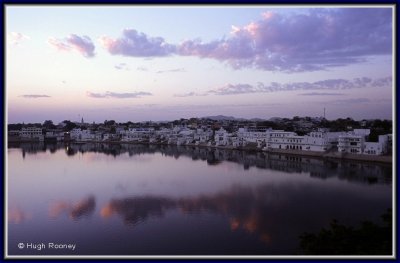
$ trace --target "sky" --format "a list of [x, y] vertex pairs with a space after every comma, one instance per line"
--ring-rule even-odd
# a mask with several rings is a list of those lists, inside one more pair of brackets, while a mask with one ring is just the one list
[[64, 120], [92, 122], [101, 122], [105, 120], [128, 121], [161, 121], [185, 118], [224, 115], [242, 118], [262, 118], [303, 116], [318, 117], [323, 116], [325, 107], [327, 119], [345, 118], [362, 119], [393, 119], [393, 8], [389, 6], [313, 6], [135, 6], [23, 6], [7, 5], [6, 10], [6, 86], [8, 123], [42, 123], [49, 119], [57, 123]]

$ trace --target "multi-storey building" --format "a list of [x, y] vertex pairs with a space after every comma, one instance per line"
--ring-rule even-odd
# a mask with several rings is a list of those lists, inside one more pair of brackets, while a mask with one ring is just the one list
[[290, 137], [297, 136], [297, 134], [293, 132], [288, 132], [281, 130], [273, 130], [271, 131], [267, 131], [267, 139], [266, 148], [269, 149], [286, 149], [286, 146], [288, 143], [287, 139]]
[[361, 135], [349, 134], [345, 135], [339, 136], [338, 143], [338, 151], [342, 153], [350, 153], [359, 154], [363, 153], [364, 146], [365, 142], [365, 137]]
[[378, 138], [378, 142], [365, 142], [363, 152], [364, 154], [373, 155], [380, 155], [384, 154], [388, 152], [388, 147], [389, 135], [380, 135]]
[[37, 139], [41, 141], [45, 139], [44, 138], [42, 128], [32, 127], [28, 127], [26, 128], [22, 128], [20, 132], [20, 137], [24, 139]]

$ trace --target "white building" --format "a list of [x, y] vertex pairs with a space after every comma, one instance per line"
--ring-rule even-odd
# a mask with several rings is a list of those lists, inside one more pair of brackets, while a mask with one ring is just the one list
[[267, 141], [266, 148], [269, 149], [286, 149], [287, 141], [288, 138], [290, 137], [297, 136], [296, 133], [292, 132], [287, 132], [280, 130], [273, 130], [267, 132]]
[[342, 153], [350, 153], [359, 154], [363, 153], [364, 146], [365, 142], [365, 137], [361, 135], [349, 134], [345, 135], [339, 136], [338, 145], [338, 151]]
[[232, 136], [229, 137], [229, 144], [235, 148], [239, 147], [243, 147], [247, 145], [248, 144], [244, 138], [242, 137], [240, 137], [232, 135]]
[[130, 128], [126, 131], [120, 131], [120, 133], [122, 136], [122, 140], [125, 141], [142, 141], [150, 138], [150, 136], [154, 134], [154, 128]]
[[70, 138], [74, 140], [77, 140], [78, 139], [81, 132], [81, 129], [79, 128], [75, 128], [71, 130], [70, 133]]
[[195, 142], [195, 144], [202, 144], [206, 143], [210, 140], [212, 139], [212, 131], [210, 130], [205, 131], [204, 129], [199, 129], [201, 128], [197, 129], [193, 136], [193, 138]]
[[45, 136], [46, 139], [52, 139], [58, 141], [63, 141], [64, 139], [64, 132], [61, 130], [47, 130]]
[[381, 155], [387, 153], [388, 145], [389, 135], [380, 135], [378, 141], [379, 142], [365, 142], [363, 152], [364, 154], [373, 155]]
[[155, 131], [155, 135], [162, 139], [164, 139], [168, 138], [168, 137], [172, 132], [172, 130], [171, 129], [163, 128], [162, 129]]
[[328, 132], [328, 130], [324, 129], [318, 129], [318, 131], [311, 132], [307, 135], [305, 136], [306, 138], [306, 144], [304, 150], [322, 152], [324, 152], [332, 148], [333, 146], [338, 144], [339, 136], [342, 136], [347, 134], [344, 132]]
[[354, 129], [353, 131], [345, 135], [339, 136], [338, 151], [340, 152], [360, 154], [379, 155], [387, 153], [388, 149], [388, 143], [391, 135], [380, 135], [378, 141], [379, 142], [366, 142], [366, 138], [370, 133], [370, 129]]
[[352, 133], [355, 135], [357, 135], [364, 136], [364, 137], [369, 135], [370, 133], [370, 129], [354, 129]]
[[265, 129], [263, 130], [257, 129], [243, 128], [239, 128], [237, 135], [239, 138], [243, 138], [246, 142], [252, 142], [256, 143], [260, 141], [266, 141], [268, 135]]
[[[319, 129], [318, 131], [312, 132], [305, 136], [299, 136], [293, 132], [289, 132], [274, 130], [270, 130], [266, 131], [267, 136], [265, 149], [279, 149], [296, 150], [311, 151], [324, 152], [330, 149], [332, 146], [338, 144], [339, 136], [347, 134], [343, 132], [329, 132], [325, 129]], [[258, 141], [258, 146], [262, 145], [263, 140]]]
[[216, 131], [214, 137], [215, 145], [218, 146], [227, 146], [229, 143], [229, 138], [231, 135], [225, 129], [221, 128], [220, 129]]
[[331, 146], [330, 142], [329, 144], [327, 133], [322, 131], [318, 131], [314, 132], [311, 132], [307, 135], [305, 137], [306, 144], [304, 150], [313, 151], [323, 152], [328, 150]]
[[41, 141], [45, 140], [44, 139], [43, 132], [42, 133], [42, 128], [30, 127], [26, 127], [28, 128], [22, 128], [20, 132], [20, 137], [24, 139], [37, 139]]
[[304, 150], [304, 149], [308, 144], [306, 139], [305, 136], [291, 135], [292, 136], [287, 136], [284, 140], [284, 149], [295, 150]]
[[97, 138], [94, 134], [93, 135], [89, 129], [85, 129], [83, 130], [80, 128], [75, 128], [70, 131], [70, 138], [77, 141], [89, 141], [94, 140]]

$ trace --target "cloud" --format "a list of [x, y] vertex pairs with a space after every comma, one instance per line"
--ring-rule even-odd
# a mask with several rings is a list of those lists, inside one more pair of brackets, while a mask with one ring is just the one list
[[244, 94], [260, 92], [260, 89], [251, 85], [247, 84], [237, 84], [235, 85], [231, 84], [227, 84], [223, 86], [213, 90], [209, 90], [208, 92], [209, 94], [222, 95], [227, 95]]
[[45, 95], [29, 94], [27, 95], [21, 95], [18, 97], [29, 98], [48, 98], [52, 96]]
[[174, 94], [174, 97], [186, 97], [201, 96], [206, 96], [209, 94], [205, 93], [200, 94], [202, 93], [188, 92], [190, 93], [178, 94]]
[[119, 70], [129, 70], [129, 69], [126, 63], [120, 63], [114, 66], [114, 67]]
[[243, 27], [234, 27], [230, 37], [205, 43], [200, 40], [186, 40], [177, 48], [180, 55], [210, 58], [226, 62], [234, 68], [241, 68], [252, 67], [264, 70], [294, 72], [321, 70], [331, 67], [351, 64], [365, 61], [368, 56], [392, 53], [392, 8], [341, 8], [339, 9], [312, 9], [306, 14], [289, 14], [285, 15], [272, 12], [264, 13], [263, 19], [249, 24]]
[[149, 37], [145, 34], [137, 31], [133, 29], [124, 29], [122, 37], [117, 39], [113, 39], [107, 36], [102, 36], [99, 40], [100, 44], [110, 53], [114, 55], [119, 55], [137, 57], [142, 57], [167, 56], [173, 54], [175, 51], [175, 46], [170, 44], [166, 43], [164, 39], [160, 37]]
[[365, 61], [372, 55], [392, 55], [392, 8], [321, 8], [305, 10], [307, 12], [284, 14], [270, 11], [263, 14], [262, 18], [241, 27], [233, 26], [230, 35], [207, 42], [197, 39], [190, 39], [178, 44], [167, 43], [162, 37], [150, 37], [133, 29], [124, 29], [122, 37], [115, 39], [106, 36], [100, 37], [100, 43], [110, 54], [137, 57], [159, 57], [172, 55], [189, 56], [213, 59], [226, 63], [235, 69], [248, 68], [253, 68], [270, 71], [297, 72], [324, 70], [333, 67], [344, 66]]
[[144, 67], [137, 67], [137, 69], [135, 70], [142, 71], [148, 71], [148, 69]]
[[13, 45], [18, 45], [24, 41], [31, 39], [28, 36], [18, 32], [10, 32], [8, 35], [8, 42], [12, 44]]
[[165, 70], [157, 71], [156, 73], [160, 74], [161, 73], [168, 73], [181, 72], [185, 72], [185, 69], [183, 68], [176, 68], [178, 69]]
[[351, 99], [336, 100], [321, 102], [323, 104], [331, 104], [338, 105], [355, 104], [362, 104], [374, 102], [369, 99], [365, 98], [353, 98]]
[[47, 42], [52, 46], [58, 50], [61, 51], [72, 51], [74, 50], [78, 52], [85, 57], [89, 58], [95, 56], [94, 49], [95, 51], [95, 47], [92, 41], [89, 36], [84, 36], [80, 37], [80, 36], [74, 34], [70, 34], [67, 38], [63, 39], [59, 39], [52, 37], [49, 38]]
[[298, 95], [305, 96], [342, 96], [346, 94], [342, 93], [330, 93], [316, 92], [313, 92], [309, 93], [303, 93]]
[[[177, 97], [202, 96], [209, 95], [231, 95], [257, 93], [268, 93], [288, 91], [310, 91], [314, 90], [323, 91], [328, 91], [345, 90], [361, 88], [375, 88], [392, 87], [392, 77], [388, 77], [376, 79], [366, 78], [368, 77], [363, 77], [351, 80], [339, 79], [331, 79], [314, 82], [304, 82], [284, 83], [284, 84], [273, 82], [268, 85], [259, 82], [257, 85], [243, 84], [227, 84], [208, 91], [202, 94], [191, 92], [180, 95], [174, 95]], [[315, 93], [305, 93], [299, 95], [306, 95], [310, 96], [317, 95], [341, 95], [341, 93]]]
[[60, 51], [70, 51], [71, 49], [71, 47], [67, 44], [60, 40], [52, 37], [50, 37], [47, 41], [48, 44]]
[[116, 98], [120, 99], [129, 98], [139, 98], [143, 96], [151, 96], [152, 94], [148, 92], [142, 92], [124, 93], [120, 93], [112, 92], [108, 91], [104, 93], [93, 93], [88, 91], [87, 93], [86, 93], [88, 97], [95, 98]]

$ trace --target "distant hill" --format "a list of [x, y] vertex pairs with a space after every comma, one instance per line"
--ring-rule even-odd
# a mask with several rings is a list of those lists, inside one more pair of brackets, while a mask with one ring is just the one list
[[220, 121], [223, 120], [245, 120], [243, 119], [236, 118], [232, 116], [216, 115], [218, 116], [207, 116], [202, 118], [204, 119], [208, 119]]
[[282, 120], [282, 118], [278, 117], [273, 117], [268, 120], [274, 122]]
[[252, 121], [256, 121], [257, 122], [266, 121], [266, 119], [258, 118], [253, 118], [249, 120]]
[[209, 119], [219, 121], [227, 120], [234, 121], [265, 121], [265, 119], [257, 118], [248, 119], [244, 118], [238, 118], [231, 116], [219, 115], [215, 115], [217, 116], [207, 116], [202, 118], [205, 119]]

